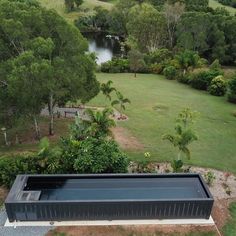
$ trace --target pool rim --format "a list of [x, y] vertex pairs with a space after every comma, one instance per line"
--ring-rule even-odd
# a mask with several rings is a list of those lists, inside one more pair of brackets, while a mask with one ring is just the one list
[[[201, 174], [197, 173], [169, 173], [161, 174], [145, 173], [138, 174], [140, 173], [128, 174], [33, 174], [17, 175], [17, 176], [5, 201], [5, 204], [12, 203], [25, 203], [29, 204], [32, 203], [43, 204], [48, 203], [52, 204], [65, 203], [73, 202], [74, 203], [96, 203], [129, 202], [150, 202], [148, 203], [155, 202], [163, 202], [174, 201], [178, 202], [195, 201], [207, 201], [211, 202], [215, 200], [214, 199], [210, 191]], [[48, 177], [52, 177], [57, 178], [55, 177], [68, 178], [82, 178], [86, 179], [90, 178], [92, 179], [107, 178], [168, 178], [182, 178], [186, 177], [193, 178], [193, 177], [198, 178], [201, 185], [207, 196], [202, 198], [182, 198], [160, 199], [157, 198], [153, 199], [135, 199], [137, 198], [129, 199], [111, 199], [100, 200], [102, 199], [97, 200], [93, 199], [94, 200], [75, 200], [77, 199], [69, 200], [39, 200], [35, 201], [25, 200], [17, 200], [16, 197], [22, 190], [23, 192], [29, 177]]]

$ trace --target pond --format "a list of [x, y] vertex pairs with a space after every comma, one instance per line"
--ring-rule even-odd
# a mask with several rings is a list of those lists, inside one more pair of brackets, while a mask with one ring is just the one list
[[121, 53], [121, 47], [120, 42], [118, 37], [108, 35], [104, 33], [87, 33], [83, 36], [88, 39], [89, 45], [89, 52], [93, 52], [96, 53], [97, 59], [97, 64], [99, 65], [112, 59], [113, 56], [119, 56]]

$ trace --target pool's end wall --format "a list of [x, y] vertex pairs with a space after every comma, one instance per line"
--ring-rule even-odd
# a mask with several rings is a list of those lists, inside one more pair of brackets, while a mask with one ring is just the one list
[[121, 200], [78, 200], [52, 200], [39, 200], [40, 191], [23, 191], [27, 183], [29, 177], [55, 177], [55, 175], [18, 175], [6, 200], [5, 205], [9, 221], [11, 222], [18, 221], [56, 221], [91, 220], [109, 220], [154, 219], [209, 219], [213, 205], [214, 200], [209, 190], [201, 176], [197, 174], [166, 174], [162, 175], [152, 174], [103, 174], [101, 175], [56, 175], [56, 177], [75, 178], [83, 178], [81, 179], [91, 178], [97, 181], [101, 178], [117, 179], [122, 178], [146, 178], [166, 178], [197, 177], [206, 193], [207, 197], [198, 199], [159, 199], [153, 200], [143, 199]]

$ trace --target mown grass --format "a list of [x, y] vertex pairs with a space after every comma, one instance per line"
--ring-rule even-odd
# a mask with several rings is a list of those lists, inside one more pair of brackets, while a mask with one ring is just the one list
[[235, 236], [236, 234], [236, 202], [235, 202], [231, 204], [229, 208], [230, 212], [231, 218], [223, 228], [224, 236]]
[[209, 6], [215, 9], [215, 8], [219, 7], [223, 7], [232, 14], [235, 14], [236, 12], [236, 8], [235, 8], [228, 6], [223, 5], [216, 0], [209, 0]]
[[[225, 98], [212, 96], [205, 92], [196, 90], [175, 81], [170, 81], [161, 76], [154, 75], [140, 74], [136, 80], [132, 74], [105, 74], [101, 73], [97, 75], [100, 82], [105, 82], [113, 79], [115, 87], [131, 100], [132, 104], [127, 106], [126, 114], [129, 116], [129, 120], [125, 122], [120, 122], [119, 125], [126, 128], [144, 144], [145, 148], [143, 151], [135, 152], [128, 152], [132, 159], [137, 160], [143, 159], [143, 153], [147, 151], [151, 152], [151, 160], [156, 161], [161, 161], [172, 160], [176, 155], [176, 150], [167, 142], [162, 140], [162, 135], [168, 133], [173, 132], [174, 128], [175, 119], [178, 113], [183, 109], [188, 107], [199, 112], [200, 116], [195, 126], [200, 140], [191, 145], [192, 157], [190, 161], [186, 161], [186, 163], [219, 169], [236, 173], [236, 118], [231, 114], [236, 110], [236, 106], [227, 102]], [[105, 98], [100, 94], [89, 103], [93, 105], [103, 106], [108, 104]]]
[[106, 9], [111, 10], [117, 0], [111, 0], [107, 2], [103, 2], [98, 0], [84, 0], [84, 2], [80, 8], [81, 9], [76, 10], [72, 12], [67, 12], [65, 8], [64, 1], [65, 0], [39, 0], [39, 1], [42, 5], [48, 9], [53, 9], [55, 10], [62, 16], [67, 20], [70, 22], [72, 22], [77, 19], [78, 19], [79, 16], [87, 14], [93, 14], [93, 9], [98, 6], [104, 7]]

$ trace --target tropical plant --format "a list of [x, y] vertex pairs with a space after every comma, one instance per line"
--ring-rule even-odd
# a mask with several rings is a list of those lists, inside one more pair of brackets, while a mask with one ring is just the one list
[[111, 133], [110, 128], [115, 126], [115, 121], [109, 116], [113, 114], [113, 110], [109, 108], [105, 108], [104, 110], [100, 111], [94, 111], [91, 109], [87, 109], [86, 112], [89, 117], [89, 119], [88, 120], [84, 120], [84, 123], [87, 123], [87, 132], [90, 136], [98, 138], [105, 137], [112, 134]]
[[183, 162], [182, 160], [174, 160], [171, 162], [171, 166], [173, 170], [173, 172], [178, 173], [182, 172]]
[[101, 90], [104, 95], [107, 99], [111, 101], [111, 93], [114, 91], [116, 91], [116, 88], [112, 87], [113, 81], [110, 80], [106, 83], [102, 83], [101, 86]]
[[[118, 91], [116, 92], [117, 98], [117, 100], [114, 100], [111, 104], [112, 106], [119, 105], [121, 112], [125, 110], [126, 108], [125, 104], [130, 103], [132, 102], [127, 98], [126, 98], [121, 94], [122, 93]], [[122, 117], [122, 114], [121, 115]]]
[[177, 54], [175, 58], [178, 64], [178, 66], [182, 72], [183, 77], [189, 70], [193, 70], [194, 68], [198, 67], [200, 62], [200, 58], [199, 55], [192, 51], [186, 50], [182, 52], [178, 54]]
[[175, 130], [175, 134], [167, 134], [163, 136], [163, 140], [168, 140], [173, 146], [178, 148], [178, 153], [177, 160], [181, 160], [181, 154], [184, 154], [189, 160], [191, 156], [191, 155], [189, 147], [190, 144], [195, 141], [199, 139], [198, 138], [195, 132], [191, 127], [194, 122], [197, 113], [196, 112], [192, 112], [191, 110], [187, 108], [180, 112], [176, 121]]

